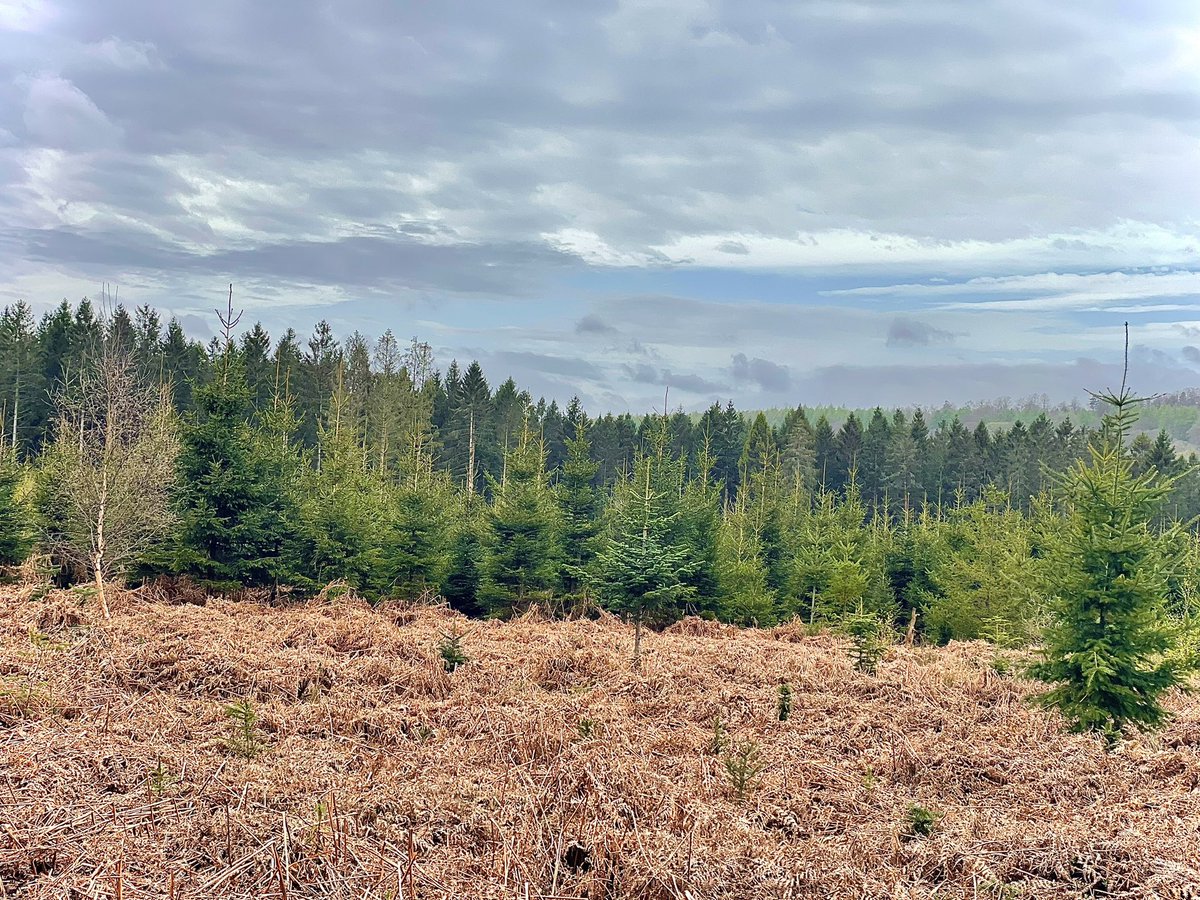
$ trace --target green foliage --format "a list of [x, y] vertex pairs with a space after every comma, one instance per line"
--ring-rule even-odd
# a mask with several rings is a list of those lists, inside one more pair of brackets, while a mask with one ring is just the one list
[[490, 483], [495, 497], [488, 520], [486, 565], [480, 591], [481, 600], [491, 615], [508, 615], [522, 610], [534, 601], [547, 599], [558, 584], [561, 567], [561, 542], [562, 525], [559, 510], [546, 476], [544, 444], [526, 427], [518, 445], [506, 455], [505, 471], [501, 480], [492, 479]]
[[613, 500], [607, 542], [597, 555], [591, 576], [593, 588], [605, 607], [634, 621], [640, 648], [640, 629], [643, 624], [665, 624], [678, 618], [695, 589], [684, 581], [696, 566], [689, 548], [671, 541], [670, 528], [677, 509], [662, 476], [669, 471], [670, 460], [660, 446], [658, 454], [644, 454], [638, 461], [634, 472], [620, 487]]
[[729, 784], [734, 797], [739, 802], [744, 801], [755, 786], [763, 768], [760, 750], [755, 742], [747, 741], [735, 749], [731, 749], [724, 754], [723, 763]]
[[713, 717], [712, 728], [712, 732], [709, 744], [709, 751], [713, 756], [721, 755], [725, 750], [727, 746], [728, 736], [727, 728], [723, 718], [719, 714]]
[[227, 747], [236, 754], [248, 758], [256, 756], [263, 750], [262, 745], [258, 738], [256, 726], [257, 715], [250, 700], [245, 699], [229, 705], [224, 710], [230, 726], [230, 734], [227, 740]]
[[461, 666], [467, 663], [469, 659], [462, 645], [462, 641], [465, 636], [463, 632], [452, 631], [444, 634], [438, 648], [446, 673], [452, 673]]
[[868, 674], [874, 674], [889, 645], [886, 636], [886, 626], [873, 614], [861, 610], [846, 618], [843, 627], [851, 641], [850, 656], [857, 670]]
[[283, 552], [289, 536], [298, 530], [295, 512], [287, 504], [288, 493], [254, 440], [246, 420], [249, 410], [249, 395], [238, 353], [231, 345], [222, 356], [218, 377], [195, 391], [195, 410], [183, 431], [178, 470], [177, 504], [180, 525], [171, 569], [219, 592], [273, 584], [284, 572], [282, 565]]
[[907, 815], [907, 836], [912, 837], [928, 837], [933, 834], [942, 815], [936, 812], [913, 802], [908, 808]]
[[782, 722], [788, 720], [790, 716], [792, 708], [792, 688], [788, 683], [784, 682], [778, 687], [777, 706], [777, 712], [778, 720]]
[[416, 597], [443, 582], [450, 559], [444, 536], [446, 529], [446, 494], [449, 487], [443, 479], [430, 478], [413, 485], [408, 483], [385, 494], [387, 528], [379, 530], [382, 540], [379, 571], [383, 583], [381, 589], [383, 593], [404, 597]]
[[731, 505], [722, 519], [718, 533], [717, 556], [718, 581], [722, 591], [722, 617], [739, 624], [766, 626], [775, 623], [775, 595], [768, 582], [768, 572], [763, 559], [763, 545], [744, 498]]
[[482, 615], [484, 611], [480, 598], [482, 576], [486, 563], [486, 552], [480, 523], [472, 507], [469, 503], [467, 508], [462, 512], [452, 534], [448, 554], [448, 562], [441, 589], [443, 596], [454, 609], [472, 616]]
[[32, 549], [34, 541], [30, 509], [19, 493], [21, 472], [11, 451], [0, 448], [0, 567], [16, 566], [24, 562]]
[[148, 789], [153, 797], [157, 799], [162, 797], [179, 782], [179, 778], [171, 773], [163, 764], [162, 759], [157, 759], [155, 768], [149, 771], [147, 778]]
[[979, 501], [954, 508], [941, 536], [947, 550], [934, 556], [930, 575], [937, 591], [925, 594], [924, 620], [927, 632], [938, 642], [999, 636], [1013, 644], [1026, 643], [1032, 636], [1028, 630], [1040, 602], [1037, 568], [1032, 551], [1031, 521], [1008, 505], [1008, 495], [991, 486]]
[[600, 466], [591, 458], [585, 424], [581, 421], [577, 426], [574, 438], [566, 441], [567, 457], [562, 466], [561, 477], [556, 490], [563, 526], [562, 532], [563, 560], [563, 589], [569, 593], [578, 593], [586, 584], [587, 570], [596, 553], [595, 543], [599, 525], [600, 497], [594, 481]]
[[1042, 700], [1063, 712], [1075, 730], [1100, 732], [1111, 743], [1127, 725], [1144, 728], [1158, 727], [1168, 716], [1159, 699], [1165, 690], [1185, 682], [1186, 670], [1171, 653], [1179, 642], [1179, 630], [1167, 614], [1168, 575], [1181, 561], [1173, 540], [1156, 535], [1150, 527], [1172, 484], [1152, 467], [1137, 475], [1128, 442], [1137, 400], [1124, 390], [1101, 397], [1110, 407], [1100, 440], [1092, 445], [1087, 461], [1078, 461], [1062, 482], [1067, 509], [1061, 540], [1053, 549], [1046, 575], [1054, 598], [1054, 620], [1045, 637], [1042, 661], [1032, 669], [1034, 675], [1054, 685]]

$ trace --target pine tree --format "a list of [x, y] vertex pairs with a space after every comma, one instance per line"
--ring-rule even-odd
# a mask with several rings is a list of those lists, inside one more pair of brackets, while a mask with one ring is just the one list
[[970, 504], [960, 504], [950, 512], [943, 528], [944, 538], [953, 552], [937, 554], [928, 573], [937, 589], [925, 594], [924, 619], [927, 631], [940, 642], [996, 637], [1002, 633], [1020, 644], [1031, 637], [1030, 630], [1042, 606], [1032, 554], [1030, 522], [1009, 504], [1008, 495], [994, 487], [988, 487], [980, 499]]
[[361, 592], [372, 593], [382, 580], [378, 522], [384, 521], [382, 489], [366, 472], [361, 443], [345, 381], [343, 368], [339, 366], [327, 413], [318, 427], [318, 469], [307, 474], [303, 508], [303, 522], [309, 555], [303, 570], [316, 587], [341, 579]]
[[605, 607], [632, 620], [635, 625], [634, 661], [640, 661], [642, 627], [647, 624], [663, 624], [677, 619], [694, 590], [686, 581], [695, 564], [689, 557], [687, 548], [672, 540], [670, 530], [672, 514], [669, 494], [655, 485], [655, 455], [642, 453], [633, 473], [620, 487], [613, 501], [612, 522], [607, 541], [598, 552], [593, 569], [592, 584]]
[[195, 408], [183, 432], [178, 467], [178, 501], [180, 525], [173, 569], [208, 588], [224, 592], [274, 584], [282, 573], [282, 553], [288, 532], [296, 526], [284, 514], [282, 493], [253, 439], [247, 421], [250, 411], [250, 398], [237, 349], [227, 339], [213, 380], [195, 391]]
[[20, 470], [16, 462], [15, 455], [11, 449], [0, 446], [0, 568], [20, 565], [26, 558], [33, 546], [33, 536], [28, 508], [18, 495]]
[[453, 608], [469, 616], [483, 615], [486, 611], [480, 599], [480, 593], [486, 561], [486, 551], [483, 533], [484, 529], [478, 510], [482, 503], [479, 499], [464, 498], [466, 502], [454, 527], [449, 543], [447, 564], [442, 583], [442, 595]]
[[495, 503], [490, 508], [487, 563], [480, 594], [492, 615], [504, 615], [521, 610], [536, 600], [548, 601], [558, 584], [561, 561], [561, 517], [546, 477], [544, 444], [526, 428], [518, 445], [505, 455], [504, 472], [500, 480], [488, 476]]
[[445, 574], [446, 556], [444, 538], [445, 524], [440, 493], [432, 483], [415, 486], [406, 484], [392, 491], [389, 499], [390, 521], [384, 532], [381, 565], [384, 582], [383, 593], [408, 598], [420, 597], [426, 590], [439, 587]]
[[1183, 682], [1186, 668], [1168, 653], [1178, 641], [1178, 630], [1169, 620], [1166, 608], [1167, 574], [1179, 560], [1172, 541], [1158, 541], [1150, 526], [1173, 483], [1154, 471], [1135, 476], [1128, 441], [1138, 401], [1123, 385], [1120, 392], [1094, 395], [1111, 408], [1087, 461], [1079, 461], [1066, 475], [1062, 486], [1069, 506], [1063, 534], [1048, 570], [1055, 597], [1055, 618], [1045, 637], [1044, 658], [1033, 674], [1054, 685], [1043, 700], [1062, 711], [1075, 730], [1101, 732], [1111, 743], [1127, 724], [1146, 729], [1160, 725], [1168, 716], [1160, 701], [1164, 691]]
[[595, 537], [597, 533], [600, 496], [593, 483], [599, 467], [592, 459], [585, 424], [581, 421], [576, 426], [575, 437], [567, 441], [567, 457], [562, 467], [561, 476], [556, 492], [563, 522], [562, 538], [564, 567], [563, 585], [568, 594], [577, 592], [584, 586], [586, 570], [595, 554]]
[[767, 566], [764, 561], [763, 544], [755, 524], [746, 491], [735, 501], [728, 504], [719, 529], [717, 571], [723, 595], [722, 617], [740, 624], [763, 626], [775, 623], [775, 594], [769, 583]]

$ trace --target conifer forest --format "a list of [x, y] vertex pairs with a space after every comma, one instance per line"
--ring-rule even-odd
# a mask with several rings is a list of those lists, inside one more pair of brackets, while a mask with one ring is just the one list
[[[36, 892], [106, 879], [116, 897], [166, 884], [166, 896], [399, 896], [567, 897], [822, 896], [830, 889], [934, 897], [942, 884], [992, 897], [1188, 897], [1196, 835], [1185, 826], [1200, 764], [1189, 742], [1200, 710], [1181, 699], [1200, 658], [1200, 475], [1187, 445], [1198, 412], [1190, 396], [1139, 398], [1124, 384], [1081, 407], [740, 411], [731, 404], [617, 415], [536, 399], [502, 374], [435, 359], [428, 344], [316, 327], [308, 339], [243, 326], [231, 299], [216, 339], [201, 345], [154, 311], [80, 302], [34, 318], [23, 303], [0, 316], [3, 451], [0, 455], [0, 563], [7, 585], [0, 676], [0, 751], [24, 780], [13, 797], [27, 813], [0, 844], [0, 885]], [[1075, 792], [1083, 770], [1108, 799], [1041, 835], [1044, 796]], [[680, 809], [687, 809], [696, 857], [674, 859]], [[796, 774], [837, 784], [827, 797], [797, 800]], [[1158, 733], [1164, 747], [1149, 770], [1139, 735]], [[1003, 810], [985, 827], [978, 812], [1003, 794]], [[486, 784], [470, 795], [458, 759]], [[565, 794], [566, 771], [596, 772]], [[1114, 803], [1142, 832], [1115, 828]], [[659, 893], [673, 879], [706, 893]], [[69, 775], [79, 766], [100, 766], [98, 780]], [[58, 747], [34, 773], [42, 747]]]
[[[7, 307], [0, 321], [5, 452], [0, 494], [0, 559], [17, 567], [32, 553], [62, 583], [104, 584], [177, 577], [221, 594], [255, 588], [298, 599], [336, 583], [371, 600], [436, 596], [470, 617], [511, 617], [535, 607], [564, 615], [593, 604], [655, 628], [690, 614], [760, 628], [793, 619], [839, 627], [864, 614], [889, 630], [936, 643], [984, 638], [1005, 646], [1037, 642], [1048, 621], [1072, 518], [1082, 510], [1068, 498], [1071, 480], [1105, 441], [1102, 405], [1019, 417], [1007, 427], [914, 409], [811, 412], [801, 405], [769, 416], [715, 404], [699, 415], [674, 410], [590, 415], [576, 399], [565, 407], [528, 395], [510, 378], [493, 385], [478, 364], [435, 360], [428, 345], [394, 336], [335, 335], [324, 321], [305, 339], [290, 331], [274, 338], [256, 324], [201, 345], [149, 307], [100, 311], [86, 300], [34, 319], [24, 303]], [[1132, 479], [1159, 479], [1164, 486], [1147, 517], [1148, 553], [1161, 561], [1165, 609], [1184, 619], [1197, 613], [1200, 546], [1189, 524], [1200, 510], [1200, 481], [1194, 453], [1183, 457], [1166, 428], [1133, 434], [1133, 418], [1122, 426], [1120, 459]], [[1186, 397], [1140, 409], [1141, 419], [1190, 423]]]

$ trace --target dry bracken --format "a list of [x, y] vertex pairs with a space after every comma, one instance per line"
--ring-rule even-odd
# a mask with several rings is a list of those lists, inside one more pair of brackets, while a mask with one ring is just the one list
[[[220, 600], [176, 605], [152, 591], [114, 595], [108, 622], [69, 592], [0, 597], [0, 897], [225, 898], [229, 897], [506, 898], [1143, 898], [1200, 896], [1200, 702], [1172, 694], [1173, 721], [1164, 732], [1104, 751], [1097, 739], [1064, 733], [1060, 719], [1025, 702], [1040, 686], [995, 673], [987, 645], [892, 649], [874, 677], [853, 671], [843, 639], [786, 626], [764, 632], [685, 624], [647, 638], [641, 667], [631, 668], [632, 628], [613, 620], [552, 622], [531, 614], [516, 621], [468, 623], [444, 608], [372, 607], [347, 596], [283, 608]], [[719, 719], [730, 747], [756, 747], [754, 789], [736, 797], [712, 737]], [[230, 753], [228, 707], [252, 703], [257, 753]], [[470, 624], [470, 663], [448, 674], [437, 645]], [[914, 805], [938, 811], [936, 828], [914, 837], [909, 813]], [[778, 684], [792, 687], [790, 717], [779, 721]]]

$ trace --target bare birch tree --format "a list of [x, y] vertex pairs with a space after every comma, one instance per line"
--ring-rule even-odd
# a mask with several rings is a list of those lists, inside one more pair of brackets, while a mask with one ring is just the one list
[[52, 535], [54, 549], [66, 563], [93, 578], [104, 616], [110, 617], [105, 584], [122, 577], [140, 555], [168, 532], [173, 521], [170, 499], [178, 450], [177, 424], [168, 387], [151, 384], [140, 378], [132, 356], [111, 345], [58, 397], [55, 441], [49, 458], [52, 503], [60, 518]]

